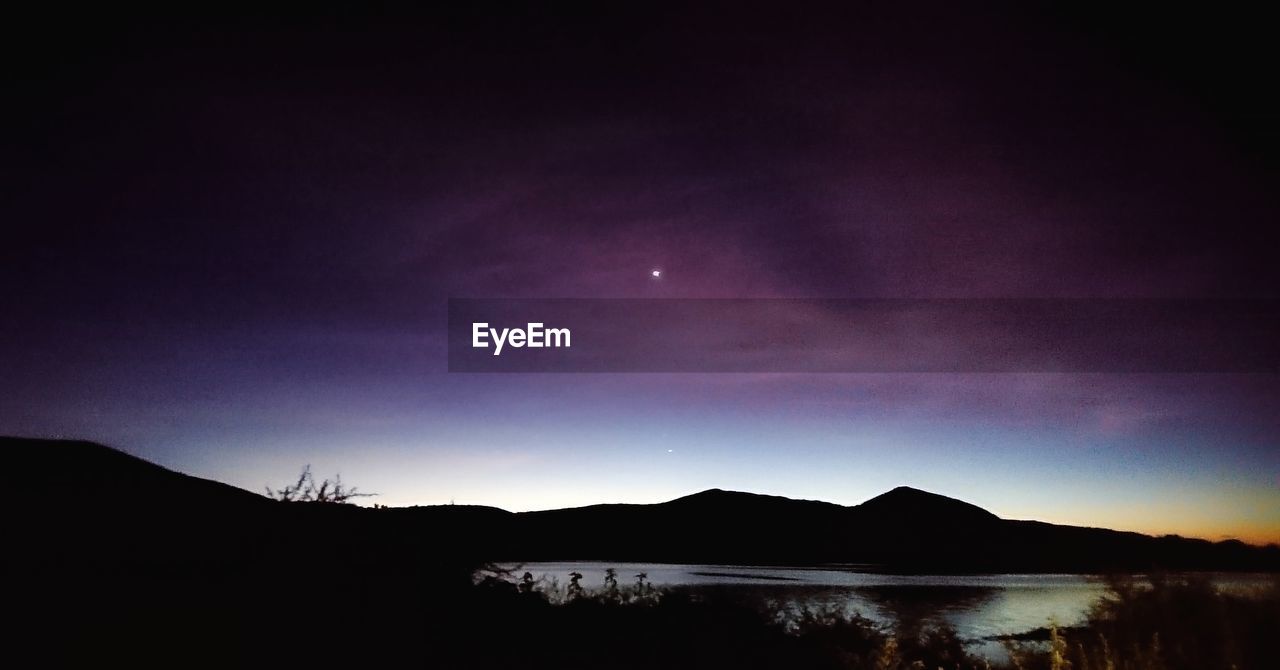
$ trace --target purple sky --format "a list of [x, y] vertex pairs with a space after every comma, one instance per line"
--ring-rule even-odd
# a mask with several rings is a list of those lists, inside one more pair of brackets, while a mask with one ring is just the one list
[[1278, 298], [1277, 196], [1273, 105], [1258, 104], [1248, 83], [1263, 70], [1248, 20], [1048, 14], [1017, 3], [968, 15], [944, 8], [888, 9], [642, 9], [556, 16], [538, 10], [373, 16], [209, 17], [201, 21], [111, 16], [30, 18], [30, 43], [6, 47], [21, 73], [9, 85], [3, 200], [0, 433], [95, 438], [181, 470], [255, 489], [285, 480], [306, 462], [379, 494], [386, 504], [465, 502], [526, 509], [610, 501], [657, 501], [712, 486], [854, 503], [904, 483], [967, 499], [1005, 516], [1280, 542], [1280, 383], [1275, 375], [446, 375], [443, 319], [447, 297], [973, 297]]

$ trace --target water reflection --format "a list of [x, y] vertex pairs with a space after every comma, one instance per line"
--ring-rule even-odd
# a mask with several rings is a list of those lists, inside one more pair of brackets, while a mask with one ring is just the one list
[[982, 585], [947, 585], [919, 586], [878, 585], [856, 588], [857, 595], [873, 604], [881, 618], [890, 619], [897, 630], [916, 631], [928, 625], [951, 623], [950, 617], [956, 613], [989, 608], [1002, 590], [995, 587]]
[[620, 576], [644, 572], [655, 586], [670, 588], [691, 588], [714, 591], [718, 597], [758, 603], [776, 611], [792, 614], [804, 608], [856, 613], [885, 626], [904, 631], [914, 631], [937, 624], [950, 624], [962, 638], [972, 640], [1026, 632], [1046, 625], [1052, 619], [1065, 626], [1080, 623], [1104, 589], [1097, 580], [1075, 575], [1008, 575], [918, 576], [875, 574], [852, 569], [620, 563], [566, 562], [525, 564], [520, 568], [550, 583], [566, 584], [572, 571], [582, 574], [581, 584], [588, 589], [603, 587], [605, 570], [614, 567]]
[[[589, 590], [603, 587], [607, 568], [613, 568], [624, 585], [632, 575], [644, 573], [649, 582], [661, 588], [694, 590], [702, 597], [728, 600], [759, 607], [797, 622], [804, 610], [860, 615], [890, 630], [905, 641], [942, 628], [951, 628], [970, 653], [980, 654], [1000, 663], [1006, 656], [999, 638], [1027, 633], [1047, 626], [1051, 621], [1065, 627], [1083, 624], [1091, 608], [1107, 590], [1101, 579], [1079, 575], [998, 575], [920, 576], [878, 574], [847, 567], [816, 568], [580, 562], [523, 564], [516, 575], [527, 571], [545, 585], [567, 585], [571, 572], [581, 574], [581, 586]], [[1209, 580], [1219, 589], [1241, 592], [1270, 585], [1272, 577], [1265, 575], [1214, 575]]]
[[[939, 623], [951, 624], [963, 639], [976, 640], [1023, 633], [1046, 626], [1051, 620], [1066, 627], [1083, 623], [1091, 606], [1105, 593], [1105, 585], [1097, 578], [1080, 575], [987, 575], [933, 576], [876, 574], [845, 566], [816, 568], [585, 562], [524, 563], [517, 574], [527, 571], [548, 583], [568, 584], [570, 572], [582, 573], [581, 585], [588, 589], [602, 588], [606, 570], [613, 567], [624, 583], [630, 583], [632, 574], [645, 573], [649, 582], [658, 587], [712, 589], [720, 596], [756, 602], [779, 611], [795, 611], [801, 608], [837, 610], [850, 614], [857, 613], [885, 626], [913, 628]], [[1216, 575], [1212, 581], [1221, 588], [1238, 589], [1270, 583], [1264, 575]]]

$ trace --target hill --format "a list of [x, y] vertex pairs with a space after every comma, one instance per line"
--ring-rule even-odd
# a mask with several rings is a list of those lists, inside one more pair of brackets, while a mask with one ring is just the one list
[[856, 506], [847, 506], [712, 489], [664, 503], [648, 505], [604, 505], [516, 514], [510, 528], [516, 537], [500, 549], [503, 560], [564, 560], [579, 559], [748, 564], [863, 564], [881, 571], [945, 573], [990, 572], [1039, 572], [1088, 573], [1161, 570], [1280, 570], [1280, 547], [1255, 547], [1236, 541], [1215, 542], [1172, 536], [1156, 538], [1138, 533], [1005, 519], [963, 501], [907, 487], [899, 487]]
[[16, 476], [19, 505], [10, 507], [18, 546], [58, 563], [81, 560], [78, 547], [117, 547], [95, 560], [153, 564], [238, 562], [297, 550], [295, 543], [334, 537], [323, 551], [344, 564], [394, 564], [448, 559], [451, 565], [489, 560], [514, 561], [574, 559], [755, 564], [874, 564], [879, 570], [918, 572], [1080, 572], [1168, 570], [1280, 570], [1280, 548], [1172, 537], [1157, 538], [1135, 533], [1004, 519], [969, 503], [903, 486], [854, 506], [712, 489], [659, 504], [615, 504], [519, 513], [488, 507], [450, 506], [374, 509], [343, 505], [283, 504], [231, 486], [178, 473], [112, 449], [88, 442], [0, 438], [0, 454]]

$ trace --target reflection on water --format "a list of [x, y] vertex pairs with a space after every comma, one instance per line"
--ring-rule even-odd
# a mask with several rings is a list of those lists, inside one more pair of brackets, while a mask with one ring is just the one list
[[714, 587], [785, 610], [803, 607], [837, 609], [902, 629], [912, 629], [934, 623], [948, 623], [964, 638], [972, 640], [1026, 632], [1055, 621], [1061, 625], [1081, 624], [1093, 603], [1104, 593], [1105, 587], [1096, 579], [1078, 575], [985, 575], [939, 576], [894, 575], [861, 572], [855, 567], [827, 568], [787, 568], [699, 565], [574, 562], [526, 563], [519, 569], [564, 585], [573, 571], [581, 573], [583, 587], [602, 588], [605, 568], [616, 568], [620, 581], [626, 583], [643, 572], [654, 585], [669, 587]]
[[[813, 568], [587, 562], [524, 563], [519, 569], [564, 586], [571, 571], [583, 574], [582, 585], [588, 589], [603, 587], [606, 568], [615, 568], [621, 584], [633, 583], [635, 574], [644, 573], [654, 585], [662, 587], [706, 587], [783, 610], [794, 610], [802, 607], [832, 609], [859, 614], [881, 624], [908, 631], [943, 622], [954, 627], [961, 638], [976, 644], [997, 636], [1024, 633], [1047, 625], [1051, 620], [1064, 627], [1083, 623], [1092, 605], [1105, 593], [1105, 587], [1099, 579], [1081, 575], [984, 575], [938, 576], [889, 575], [859, 571], [859, 566]], [[1264, 578], [1246, 575], [1229, 575], [1214, 579], [1222, 588], [1246, 588]], [[978, 645], [982, 651], [999, 650], [999, 644], [989, 642]]]
[[909, 585], [877, 585], [856, 588], [858, 596], [874, 605], [878, 614], [895, 622], [897, 628], [908, 631], [917, 631], [929, 624], [935, 623], [963, 613], [988, 609], [1001, 593], [1001, 589], [988, 585], [979, 586], [943, 585], [931, 586]]

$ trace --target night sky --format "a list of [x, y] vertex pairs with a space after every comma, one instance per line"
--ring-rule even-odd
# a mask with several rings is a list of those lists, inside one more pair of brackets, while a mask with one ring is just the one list
[[1173, 14], [1161, 4], [1119, 15], [1081, 5], [1053, 10], [1033, 3], [840, 9], [787, 2], [760, 9], [737, 3], [686, 8], [499, 8], [249, 13], [221, 7], [200, 18], [122, 14], [14, 16], [5, 29], [4, 188], [0, 203], [0, 434], [96, 439], [178, 470], [256, 490], [288, 480], [304, 464], [378, 494], [380, 504], [478, 503], [519, 510], [608, 502], [655, 502], [713, 487], [855, 504], [900, 484], [966, 499], [1005, 517], [1280, 542], [1280, 377], [1272, 374], [447, 374], [444, 343], [447, 298], [1280, 298], [1277, 107], [1269, 98], [1275, 59], [1258, 16]]

